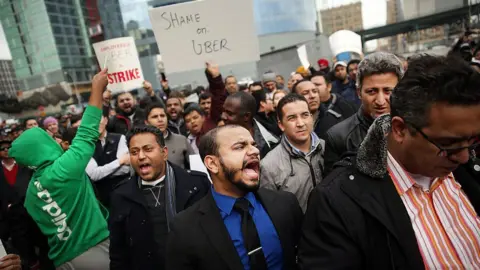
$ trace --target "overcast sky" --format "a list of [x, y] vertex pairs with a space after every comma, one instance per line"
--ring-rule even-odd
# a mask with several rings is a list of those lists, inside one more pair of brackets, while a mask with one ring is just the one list
[[0, 22], [0, 60], [10, 60], [12, 59], [4, 33], [3, 28]]

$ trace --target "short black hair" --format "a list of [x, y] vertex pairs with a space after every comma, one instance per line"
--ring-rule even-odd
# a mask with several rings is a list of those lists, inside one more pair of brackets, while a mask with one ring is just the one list
[[163, 103], [158, 102], [154, 102], [154, 103], [149, 104], [145, 110], [145, 119], [143, 120], [148, 120], [148, 116], [149, 116], [152, 110], [157, 109], [163, 109], [166, 114], [166, 109]]
[[206, 92], [201, 94], [200, 93], [199, 100], [200, 101], [205, 100], [211, 98], [212, 98], [212, 94], [208, 92]]
[[305, 102], [307, 105], [308, 107], [308, 103], [307, 100], [303, 96], [296, 93], [290, 93], [281, 99], [278, 104], [276, 110], [278, 121], [281, 121], [283, 117], [283, 111], [282, 111], [284, 106], [290, 103], [301, 101]]
[[255, 98], [256, 102], [256, 109], [257, 113], [260, 108], [261, 102], [265, 102], [267, 101], [267, 97], [265, 91], [265, 90], [261, 89], [263, 90], [254, 91], [250, 94]]
[[326, 84], [330, 84], [331, 82], [331, 80], [327, 74], [321, 71], [316, 71], [318, 72], [313, 73], [310, 78], [310, 80], [314, 78], [315, 77], [323, 77], [325, 80]]
[[35, 123], [36, 121], [38, 125], [38, 122], [36, 117], [35, 117], [30, 117], [26, 118], [23, 122], [23, 125], [26, 129], [27, 123], [27, 122], [31, 120], [35, 120]]
[[78, 129], [77, 127], [73, 127], [69, 128], [64, 132], [61, 135], [60, 139], [67, 142], [71, 145], [73, 140], [75, 137], [77, 133]]
[[250, 117], [253, 119], [257, 111], [256, 106], [256, 101], [254, 97], [251, 94], [240, 91], [228, 96], [227, 99], [238, 99], [240, 102], [241, 113], [243, 114], [250, 113]]
[[114, 95], [113, 98], [115, 102], [115, 106], [118, 106], [118, 98], [123, 95], [128, 94], [130, 94], [131, 95], [133, 99], [135, 99], [133, 95], [133, 93], [125, 91], [126, 92], [122, 92]]
[[429, 110], [434, 103], [445, 103], [450, 105], [469, 106], [480, 105], [480, 91], [477, 90], [480, 83], [480, 74], [471, 68], [468, 63], [455, 56], [435, 56], [425, 54], [414, 57], [410, 60], [408, 69], [405, 75], [395, 88], [390, 98], [391, 108], [391, 117], [399, 116], [407, 123], [417, 128], [422, 128], [429, 125]]
[[237, 81], [236, 77], [233, 75], [229, 75], [225, 77], [224, 83], [226, 84], [228, 79], [231, 78], [233, 78]]
[[349, 69], [350, 65], [354, 64], [358, 64], [357, 65], [361, 62], [360, 61], [359, 59], [353, 59], [348, 62], [346, 70], [347, 70], [347, 74], [350, 70]]
[[193, 103], [187, 107], [184, 112], [183, 115], [185, 117], [191, 113], [195, 111], [199, 113], [201, 116], [205, 116], [206, 115], [204, 111], [196, 104]]
[[168, 100], [174, 98], [176, 98], [180, 100], [181, 98], [185, 98], [185, 95], [180, 91], [172, 91], [169, 95], [167, 99]]
[[74, 114], [76, 115], [72, 115], [70, 119], [71, 124], [73, 124], [81, 120], [82, 120], [82, 116], [84, 115], [81, 114]]
[[156, 138], [157, 142], [161, 147], [165, 147], [165, 141], [163, 135], [163, 134], [157, 127], [146, 125], [141, 125], [137, 126], [134, 126], [133, 129], [128, 132], [126, 137], [127, 141], [127, 145], [129, 148], [131, 139], [136, 135], [141, 134], [148, 133], [153, 134]]
[[219, 156], [219, 152], [218, 151], [219, 147], [217, 143], [217, 137], [218, 133], [224, 129], [231, 128], [238, 128], [242, 126], [231, 124], [230, 125], [226, 125], [217, 127], [209, 131], [204, 135], [201, 138], [198, 147], [200, 156], [202, 160], [203, 161], [207, 155]]
[[310, 80], [304, 79], [297, 81], [292, 87], [292, 91], [293, 93], [297, 93], [297, 89], [298, 85], [304, 82], [310, 82]]
[[252, 87], [257, 86], [261, 87], [263, 90], [263, 87], [262, 82], [258, 81], [256, 81], [254, 82], [248, 86], [249, 91]]

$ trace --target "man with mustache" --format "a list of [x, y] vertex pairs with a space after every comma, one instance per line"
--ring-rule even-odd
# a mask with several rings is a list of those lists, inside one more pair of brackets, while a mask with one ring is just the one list
[[283, 133], [280, 144], [270, 152], [262, 159], [261, 166], [261, 186], [273, 190], [281, 190], [290, 192], [295, 194], [304, 212], [306, 210], [308, 198], [311, 191], [322, 180], [323, 160], [324, 146], [325, 142], [316, 135], [313, 131], [313, 117], [309, 111], [307, 102], [304, 97], [293, 93], [284, 97], [277, 106], [278, 124]]
[[178, 92], [173, 92], [169, 97], [166, 102], [167, 111], [169, 119], [168, 120], [168, 127], [169, 131], [179, 135], [188, 136], [188, 134], [183, 116], [183, 105], [181, 99], [182, 95]]
[[[111, 133], [115, 133], [124, 135], [135, 126], [143, 124], [145, 117], [145, 112], [137, 104], [135, 97], [129, 92], [119, 93], [115, 98], [115, 103], [117, 114], [109, 120], [107, 131]], [[153, 103], [159, 103], [163, 102], [154, 94], [153, 88], [149, 87], [145, 87], [146, 94], [150, 99], [149, 101]]]
[[334, 126], [326, 133], [325, 168], [324, 177], [331, 171], [334, 164], [342, 159], [343, 154], [356, 151], [366, 135], [368, 130], [374, 119], [383, 114], [390, 112], [390, 95], [404, 73], [401, 61], [394, 54], [383, 52], [376, 52], [365, 57], [358, 66], [357, 79], [357, 92], [360, 97], [362, 105], [356, 114]]
[[168, 150], [165, 146], [165, 141], [162, 133], [158, 128], [151, 126], [140, 126], [134, 128], [127, 136], [127, 142], [130, 153], [130, 163], [135, 172], [133, 177], [120, 183], [113, 192], [111, 199], [111, 207], [109, 219], [110, 239], [110, 270], [151, 270], [164, 269], [166, 242], [167, 235], [171, 230], [174, 216], [178, 213], [191, 206], [209, 192], [210, 186], [207, 176], [203, 173], [193, 171], [189, 172], [167, 161], [168, 157]]
[[205, 270], [246, 269], [297, 269], [295, 248], [302, 217], [302, 211], [295, 196], [289, 192], [267, 190], [259, 187], [259, 152], [249, 131], [241, 126], [227, 125], [212, 130], [202, 137], [199, 147], [201, 157], [210, 174], [213, 184], [211, 192], [194, 206], [179, 214], [175, 219], [168, 240], [166, 270], [186, 270], [190, 269]]
[[480, 264], [480, 181], [480, 167], [473, 151], [479, 146], [480, 124], [480, 75], [462, 59], [425, 55], [420, 55], [411, 60], [405, 76], [398, 84], [390, 97], [391, 114], [384, 114], [374, 121], [351, 163], [343, 162], [311, 193], [303, 227], [302, 238], [299, 247], [299, 263], [301, 269], [361, 269], [378, 270], [401, 269], [477, 269]]

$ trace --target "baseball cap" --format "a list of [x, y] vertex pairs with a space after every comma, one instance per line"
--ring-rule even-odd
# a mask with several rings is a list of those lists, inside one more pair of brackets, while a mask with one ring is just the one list
[[339, 61], [335, 63], [333, 67], [334, 69], [338, 66], [348, 67], [347, 66], [347, 64], [343, 61]]

